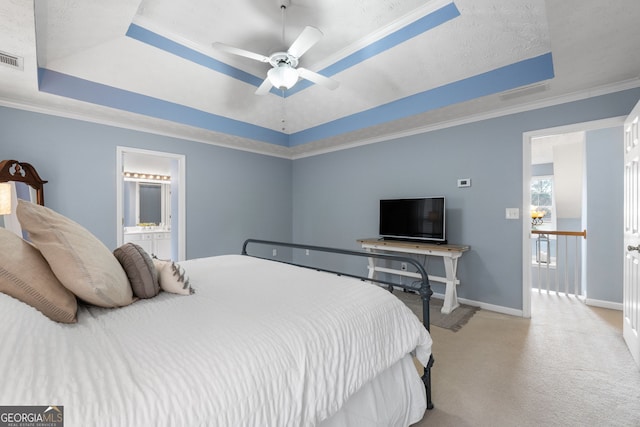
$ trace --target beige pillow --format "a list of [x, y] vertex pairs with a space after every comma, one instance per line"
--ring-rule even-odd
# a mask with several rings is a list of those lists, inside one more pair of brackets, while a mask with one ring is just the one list
[[118, 261], [104, 244], [83, 227], [53, 210], [19, 199], [17, 209], [17, 216], [22, 226], [29, 234], [30, 239], [40, 251], [61, 283], [79, 298], [89, 303], [103, 307], [115, 307], [129, 305], [133, 300], [132, 290], [126, 275]]
[[127, 243], [115, 249], [113, 253], [120, 263], [125, 271], [129, 280], [134, 296], [141, 298], [151, 298], [157, 295], [160, 291], [157, 272], [151, 257], [146, 253], [142, 247], [133, 243]]
[[35, 308], [54, 321], [66, 323], [76, 323], [77, 302], [75, 295], [65, 288], [55, 276], [46, 261], [37, 249], [10, 231], [0, 227], [0, 249], [2, 254], [0, 260], [0, 291], [9, 295]]
[[167, 292], [185, 295], [189, 295], [195, 293], [194, 289], [190, 287], [189, 279], [183, 267], [172, 261], [159, 260], [154, 258], [153, 261], [158, 272], [158, 278], [160, 286], [163, 290]]

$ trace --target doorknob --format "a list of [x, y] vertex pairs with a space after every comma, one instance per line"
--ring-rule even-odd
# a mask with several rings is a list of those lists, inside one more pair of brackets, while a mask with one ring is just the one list
[[640, 245], [636, 246], [628, 245], [627, 249], [630, 253], [632, 251], [636, 251], [640, 252]]

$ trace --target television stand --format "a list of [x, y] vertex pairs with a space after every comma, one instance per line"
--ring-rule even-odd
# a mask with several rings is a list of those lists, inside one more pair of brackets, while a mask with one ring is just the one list
[[380, 237], [377, 241], [393, 242], [416, 243], [420, 244], [437, 245], [447, 245], [447, 240], [439, 241], [427, 241], [423, 239], [415, 238], [416, 239], [410, 238], [387, 237]]
[[[442, 257], [444, 264], [446, 277], [428, 275], [430, 281], [443, 283], [446, 285], [444, 302], [441, 311], [444, 314], [449, 314], [459, 306], [456, 287], [460, 283], [456, 276], [457, 272], [457, 262], [464, 252], [471, 248], [467, 245], [457, 245], [417, 242], [413, 241], [392, 239], [367, 238], [357, 240], [363, 249], [370, 252], [381, 251], [410, 254], [424, 255]], [[375, 258], [369, 258], [368, 272], [368, 278], [374, 278], [377, 272], [387, 273], [407, 277], [419, 277], [417, 273], [375, 265]]]

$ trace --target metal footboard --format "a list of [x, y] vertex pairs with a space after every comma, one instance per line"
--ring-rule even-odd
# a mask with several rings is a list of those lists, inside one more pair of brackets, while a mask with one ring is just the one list
[[[383, 253], [376, 253], [318, 246], [254, 239], [247, 239], [244, 243], [242, 249], [242, 255], [250, 256], [293, 265], [319, 271], [333, 273], [339, 275], [390, 286], [395, 286], [418, 292], [422, 300], [423, 325], [430, 332], [429, 301], [433, 292], [430, 286], [427, 272], [422, 264], [412, 258]], [[347, 272], [338, 271], [330, 269], [296, 263], [291, 261], [278, 260], [249, 253], [247, 248], [251, 244], [290, 248], [366, 258], [374, 258], [405, 263], [412, 265], [420, 276], [420, 280], [407, 284], [401, 284], [387, 280], [367, 277]], [[433, 406], [431, 395], [431, 368], [434, 362], [432, 354], [430, 360], [424, 368], [423, 380], [425, 387], [427, 399], [427, 408], [432, 410]]]

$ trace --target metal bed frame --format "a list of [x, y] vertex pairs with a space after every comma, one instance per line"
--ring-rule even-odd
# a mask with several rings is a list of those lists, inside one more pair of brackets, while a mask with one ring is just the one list
[[[364, 281], [377, 283], [385, 285], [392, 291], [394, 286], [400, 287], [407, 291], [417, 291], [422, 300], [423, 326], [430, 332], [429, 301], [433, 292], [429, 283], [428, 275], [422, 264], [411, 258], [391, 254], [366, 252], [327, 247], [254, 239], [248, 239], [244, 242], [241, 255], [245, 255], [315, 270], [358, 279]], [[366, 258], [375, 258], [406, 263], [415, 267], [422, 279], [409, 284], [401, 284], [383, 279], [371, 278], [355, 274], [322, 268], [250, 254], [246, 251], [249, 244], [274, 246], [345, 255]], [[434, 362], [433, 354], [431, 355], [423, 374], [422, 378], [425, 388], [427, 400], [427, 409], [433, 409], [434, 405], [431, 396], [431, 368]]]

